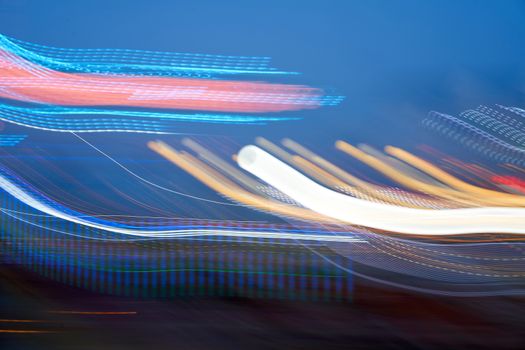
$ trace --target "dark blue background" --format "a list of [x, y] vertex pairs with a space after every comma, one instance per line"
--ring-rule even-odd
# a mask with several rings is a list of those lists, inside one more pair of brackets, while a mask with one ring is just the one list
[[[453, 114], [483, 104], [524, 105], [525, 77], [525, 1], [293, 1], [277, 0], [258, 1], [92, 0], [88, 1], [56, 0], [37, 1], [23, 0], [0, 0], [0, 33], [23, 40], [51, 46], [78, 48], [128, 48], [161, 51], [264, 56], [273, 57], [273, 66], [283, 70], [301, 72], [301, 76], [291, 76], [285, 81], [323, 87], [331, 93], [346, 95], [342, 105], [291, 114], [301, 116], [305, 120], [260, 126], [181, 124], [181, 132], [224, 135], [240, 147], [260, 135], [276, 141], [285, 136], [291, 137], [328, 156], [334, 155], [333, 142], [339, 138], [354, 142], [366, 142], [378, 147], [392, 143], [410, 149], [423, 142], [467, 159], [476, 155], [431, 131], [422, 129], [420, 123], [430, 110]], [[116, 156], [159, 158], [144, 146], [151, 137], [147, 135], [98, 134], [85, 137]], [[58, 140], [57, 135], [49, 133], [28, 138], [26, 145], [33, 141], [42, 145], [45, 140]], [[348, 161], [348, 157], [340, 156], [339, 162]], [[67, 142], [79, 142], [72, 136]]]
[[525, 76], [525, 3], [521, 1], [248, 1], [103, 0], [77, 1], [68, 0], [59, 1], [0, 0], [0, 32], [27, 41], [61, 47], [95, 48], [99, 47], [242, 55], [271, 56], [275, 67], [304, 74], [293, 81], [332, 89], [348, 98], [338, 107], [300, 113], [306, 120], [301, 123], [286, 123], [269, 127], [244, 128], [223, 126], [204, 127], [196, 125], [194, 131], [233, 135], [295, 136], [312, 142], [324, 140], [330, 145], [335, 138], [342, 137], [359, 141], [396, 142], [429, 140], [434, 135], [422, 131], [418, 123], [430, 109], [452, 114], [482, 104], [522, 105]]

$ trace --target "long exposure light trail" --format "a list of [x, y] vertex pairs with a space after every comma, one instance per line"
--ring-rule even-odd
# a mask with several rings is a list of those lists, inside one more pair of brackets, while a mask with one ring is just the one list
[[94, 106], [123, 106], [155, 108], [216, 111], [223, 112], [247, 112], [256, 113], [288, 111], [315, 108], [320, 106], [337, 104], [342, 98], [336, 97], [324, 96], [321, 90], [304, 86], [259, 82], [204, 79], [195, 79], [176, 77], [120, 75], [64, 72], [43, 66], [38, 62], [33, 62], [28, 59], [0, 46], [0, 97], [26, 102], [61, 105]]
[[389, 146], [385, 150], [386, 152], [395, 156], [413, 166], [427, 173], [442, 182], [456, 189], [474, 196], [495, 202], [500, 204], [509, 205], [525, 206], [525, 197], [486, 189], [470, 184], [455, 177], [440, 169], [426, 161], [408, 152], [398, 148]]
[[110, 222], [104, 223], [100, 220], [97, 221], [89, 220], [84, 217], [76, 216], [55, 208], [42, 201], [38, 200], [32, 195], [15, 184], [3, 175], [0, 175], [0, 187], [11, 195], [25, 204], [41, 212], [66, 221], [93, 228], [126, 235], [141, 237], [170, 238], [185, 237], [214, 236], [235, 237], [258, 238], [290, 239], [297, 240], [345, 242], [355, 241], [355, 237], [351, 235], [338, 235], [331, 232], [324, 233], [301, 233], [297, 232], [291, 233], [283, 232], [240, 230], [206, 228], [194, 229], [160, 229], [156, 230], [121, 227], [124, 225], [111, 225]]
[[[414, 193], [398, 190], [399, 193], [389, 192], [379, 186], [372, 184], [357, 177], [351, 174], [330, 162], [294, 141], [290, 139], [283, 139], [282, 144], [300, 155], [305, 159], [296, 156], [293, 158], [298, 167], [306, 171], [305, 165], [310, 167], [315, 163], [322, 169], [323, 173], [315, 172], [311, 175], [318, 181], [328, 178], [328, 174], [344, 181], [342, 185], [338, 182], [332, 188], [337, 190], [341, 190], [356, 197], [367, 200], [383, 202], [410, 207], [424, 208], [429, 207], [448, 207], [451, 205], [442, 200], [420, 196]], [[305, 158], [312, 163], [307, 165]]]
[[232, 199], [249, 206], [259, 209], [272, 212], [276, 212], [282, 215], [303, 220], [326, 223], [334, 223], [333, 219], [318, 214], [310, 210], [281, 203], [261, 197], [244, 190], [212, 169], [190, 155], [186, 153], [178, 152], [165, 143], [157, 141], [158, 142], [151, 142], [147, 145], [155, 151], [163, 156], [167, 159], [185, 170], [214, 190], [227, 196]]
[[101, 132], [122, 132], [172, 134], [177, 133], [179, 122], [235, 124], [262, 124], [272, 122], [291, 120], [295, 120], [299, 118], [227, 114], [213, 114], [197, 113], [193, 114], [152, 112], [146, 111], [129, 111], [112, 109], [53, 107], [17, 107], [4, 104], [0, 104], [0, 120], [11, 123], [39, 130], [58, 132], [82, 132], [86, 133]]
[[294, 199], [303, 205], [319, 213], [344, 222], [390, 231], [408, 234], [446, 235], [455, 234], [468, 234], [484, 232], [525, 234], [525, 208], [506, 208], [492, 207], [436, 210], [407, 208], [398, 207], [386, 204], [368, 202], [357, 198], [353, 198], [330, 190], [316, 183], [268, 153], [255, 146], [247, 146], [239, 152], [238, 162], [241, 167]]
[[300, 84], [247, 79], [254, 75], [279, 76], [297, 75], [268, 67], [269, 57], [232, 56], [160, 52], [114, 49], [76, 49], [54, 48], [20, 41], [0, 34], [0, 120], [15, 124], [45, 131], [66, 132], [125, 132], [163, 134], [177, 134], [181, 122], [221, 123], [230, 124], [257, 124], [300, 119], [300, 116], [268, 115], [274, 113], [314, 109], [325, 106], [335, 106], [343, 100], [343, 96], [329, 96], [321, 89]]

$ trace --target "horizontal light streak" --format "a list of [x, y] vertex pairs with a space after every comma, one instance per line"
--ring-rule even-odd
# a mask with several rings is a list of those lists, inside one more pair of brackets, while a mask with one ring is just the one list
[[256, 146], [246, 146], [238, 153], [238, 162], [241, 167], [292, 198], [306, 207], [323, 215], [352, 224], [365, 226], [377, 229], [407, 234], [442, 235], [484, 233], [506, 233], [525, 234], [525, 209], [492, 207], [477, 208], [445, 209], [438, 210], [407, 208], [380, 203], [375, 203], [347, 196], [328, 189], [316, 183], [286, 164]]

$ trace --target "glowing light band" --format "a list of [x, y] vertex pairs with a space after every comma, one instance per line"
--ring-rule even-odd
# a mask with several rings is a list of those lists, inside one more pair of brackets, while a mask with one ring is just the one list
[[314, 232], [310, 233], [290, 232], [285, 231], [281, 232], [246, 230], [218, 229], [213, 228], [191, 229], [164, 229], [152, 230], [135, 228], [100, 220], [87, 219], [85, 216], [77, 215], [72, 215], [73, 211], [60, 210], [42, 200], [38, 200], [35, 196], [24, 190], [11, 181], [5, 176], [0, 174], [0, 187], [8, 193], [28, 206], [41, 212], [63, 220], [89, 227], [120, 234], [140, 237], [173, 238], [208, 236], [242, 237], [251, 238], [265, 238], [316, 241], [349, 242], [356, 239], [352, 234], [346, 235], [340, 235], [329, 232], [323, 233], [318, 233]]
[[268, 153], [255, 146], [246, 146], [238, 153], [238, 162], [241, 167], [284, 193], [306, 207], [323, 215], [345, 222], [377, 229], [408, 234], [440, 235], [484, 233], [502, 233], [525, 234], [525, 209], [519, 208], [504, 208], [494, 207], [451, 209], [438, 210], [406, 208], [380, 203], [374, 203], [344, 195], [328, 189], [316, 183]]

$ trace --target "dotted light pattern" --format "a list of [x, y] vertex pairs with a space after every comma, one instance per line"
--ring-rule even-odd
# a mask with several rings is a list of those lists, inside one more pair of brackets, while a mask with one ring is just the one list
[[[175, 133], [177, 129], [177, 122], [201, 122], [258, 124], [270, 122], [297, 119], [296, 115], [281, 117], [263, 115], [271, 113], [297, 111], [337, 105], [342, 101], [343, 96], [329, 96], [319, 89], [302, 85], [245, 80], [249, 75], [291, 75], [268, 66], [268, 58], [151, 52], [135, 50], [85, 49], [67, 49], [53, 48], [27, 43], [0, 35], [0, 98], [5, 100], [0, 106], [0, 119], [8, 122], [50, 131]], [[224, 80], [234, 75], [236, 80]]]
[[[184, 296], [229, 296], [259, 298], [313, 300], [351, 300], [352, 282], [351, 275], [301, 245], [288, 245], [278, 240], [233, 238], [217, 236], [204, 239], [133, 239], [76, 224], [38, 213], [9, 196], [3, 195], [2, 200], [0, 244], [8, 261], [32, 270], [44, 276], [67, 284], [101, 293], [144, 298], [166, 298]], [[182, 227], [219, 227], [219, 223], [189, 220], [182, 220], [176, 224]], [[320, 248], [323, 254], [350, 268], [350, 263], [327, 248]], [[128, 225], [148, 227], [153, 223], [148, 219], [135, 218], [126, 220]], [[173, 226], [173, 220], [165, 220], [165, 226]], [[261, 224], [260, 230], [272, 229]], [[247, 224], [238, 224], [240, 229]]]

